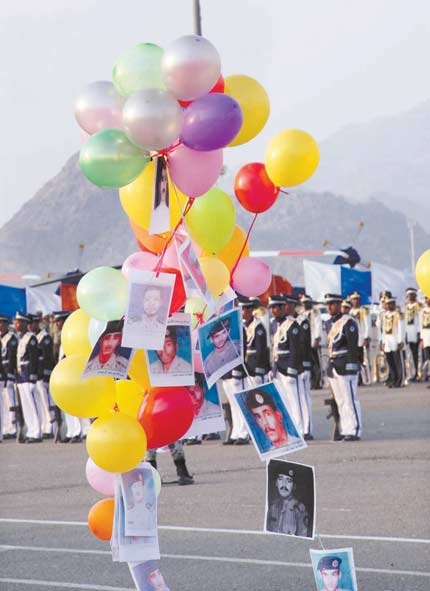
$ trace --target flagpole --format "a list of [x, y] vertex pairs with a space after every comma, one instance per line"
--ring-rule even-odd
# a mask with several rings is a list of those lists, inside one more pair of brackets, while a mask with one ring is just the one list
[[202, 36], [201, 16], [200, 1], [200, 0], [193, 0], [193, 6], [194, 28], [194, 33], [199, 36]]

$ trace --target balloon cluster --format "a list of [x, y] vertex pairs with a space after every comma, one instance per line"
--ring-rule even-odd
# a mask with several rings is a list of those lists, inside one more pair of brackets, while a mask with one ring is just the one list
[[[86, 274], [77, 287], [77, 297], [80, 308], [67, 319], [62, 332], [62, 345], [66, 356], [54, 369], [50, 385], [55, 403], [66, 412], [79, 417], [95, 417], [87, 435], [87, 477], [93, 488], [102, 494], [113, 494], [112, 474], [126, 472], [139, 464], [148, 448], [156, 448], [175, 441], [184, 435], [193, 420], [195, 410], [185, 387], [151, 388], [144, 351], [135, 349], [129, 370], [129, 380], [116, 380], [112, 377], [81, 378], [89, 353], [108, 322], [124, 316], [128, 294], [128, 274], [134, 269], [175, 274], [175, 280], [170, 314], [182, 308], [191, 315], [194, 338], [198, 338], [196, 327], [209, 317], [206, 301], [199, 297], [187, 297], [173, 238], [180, 232], [190, 237], [199, 260], [199, 265], [214, 301], [230, 288], [247, 297], [265, 293], [271, 282], [271, 271], [263, 261], [249, 257], [248, 233], [236, 224], [235, 207], [231, 197], [215, 185], [223, 166], [223, 148], [238, 146], [252, 139], [263, 129], [270, 112], [268, 95], [260, 83], [246, 75], [222, 76], [220, 57], [215, 47], [204, 37], [188, 35], [179, 38], [165, 49], [151, 43], [141, 43], [116, 60], [111, 81], [97, 81], [86, 87], [76, 101], [75, 117], [87, 137], [80, 151], [80, 164], [83, 174], [93, 183], [101, 187], [118, 188], [121, 205], [128, 217], [140, 249], [125, 260], [121, 270], [100, 266]], [[280, 192], [280, 187], [290, 187], [303, 182], [313, 174], [319, 159], [318, 148], [312, 137], [300, 130], [285, 130], [274, 137], [268, 145], [264, 163], [249, 163], [236, 174], [234, 189], [239, 205], [256, 215], [272, 207]], [[157, 162], [162, 158], [168, 174], [170, 231], [155, 234], [150, 231]], [[100, 524], [110, 520], [114, 505], [106, 498], [89, 513], [90, 530], [104, 539], [110, 535]], [[196, 356], [194, 368], [201, 371], [201, 360]]]

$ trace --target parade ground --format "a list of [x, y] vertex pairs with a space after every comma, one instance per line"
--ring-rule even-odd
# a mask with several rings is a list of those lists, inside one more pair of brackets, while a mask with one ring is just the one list
[[[260, 461], [253, 446], [222, 446], [220, 441], [205, 442], [201, 445], [186, 447], [187, 464], [196, 477], [194, 486], [178, 486], [173, 463], [168, 453], [158, 455], [159, 469], [164, 483], [159, 498], [158, 516], [162, 571], [171, 591], [242, 591], [249, 590], [310, 591], [316, 589], [308, 549], [353, 548], [359, 589], [363, 591], [427, 591], [430, 587], [430, 469], [430, 391], [425, 384], [414, 384], [402, 389], [387, 389], [382, 385], [360, 388], [364, 430], [362, 442], [331, 442], [332, 421], [326, 420], [325, 391], [313, 392], [315, 442], [311, 441], [306, 449], [287, 456], [288, 460], [314, 466], [316, 477], [316, 524], [319, 535], [314, 541], [263, 533], [265, 502], [265, 464]], [[109, 544], [93, 537], [85, 524], [89, 508], [102, 497], [90, 488], [85, 476], [86, 453], [85, 444], [54, 444], [49, 441], [31, 445], [5, 441], [0, 446], [0, 591], [92, 590], [105, 591], [126, 591], [134, 588], [127, 564], [112, 562]]]

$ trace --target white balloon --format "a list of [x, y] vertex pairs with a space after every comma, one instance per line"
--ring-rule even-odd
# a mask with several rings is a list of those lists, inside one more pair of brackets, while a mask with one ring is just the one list
[[221, 73], [221, 61], [219, 53], [212, 43], [203, 37], [195, 35], [186, 35], [175, 40], [165, 51], [162, 61], [162, 72], [167, 89], [179, 100], [193, 100], [208, 93], [216, 83]]
[[75, 117], [81, 129], [90, 135], [100, 130], [109, 128], [122, 130], [122, 110], [124, 103], [124, 98], [119, 95], [111, 81], [96, 81], [86, 86], [79, 95], [76, 101], [75, 108]]

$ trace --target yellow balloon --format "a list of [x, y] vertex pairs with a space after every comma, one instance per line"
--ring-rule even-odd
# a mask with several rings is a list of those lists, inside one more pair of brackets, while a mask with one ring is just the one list
[[107, 415], [98, 418], [91, 425], [87, 433], [86, 446], [88, 454], [99, 467], [110, 472], [120, 473], [129, 471], [138, 465], [144, 458], [147, 446], [147, 440], [145, 432], [137, 419], [121, 412], [112, 412]]
[[[126, 213], [133, 222], [145, 230], [149, 230], [151, 214], [153, 205], [153, 194], [155, 175], [155, 161], [151, 160], [143, 170], [141, 174], [131, 183], [123, 187], [119, 190], [120, 200], [122, 206]], [[170, 220], [170, 227], [174, 228], [179, 220], [187, 202], [188, 198], [175, 187], [172, 183], [169, 175], [169, 198]]]
[[240, 131], [228, 145], [231, 146], [237, 146], [246, 143], [260, 133], [267, 121], [270, 113], [270, 104], [268, 94], [260, 83], [251, 77], [244, 75], [233, 75], [225, 78], [225, 82], [224, 93], [235, 99], [239, 104], [242, 110], [243, 120]]
[[92, 347], [89, 338], [89, 329], [90, 317], [83, 309], [77, 309], [66, 319], [61, 332], [61, 344], [65, 355], [84, 355], [88, 358], [92, 350]]
[[[216, 255], [226, 266], [231, 271], [236, 263], [243, 247], [244, 247], [241, 258], [249, 256], [250, 250], [249, 242], [246, 239], [246, 232], [238, 225], [236, 225], [232, 236], [228, 244], [221, 250]], [[201, 256], [210, 256], [211, 252], [203, 251]]]
[[138, 412], [143, 400], [146, 389], [144, 389], [137, 383], [132, 380], [118, 380], [115, 382], [116, 392], [115, 400], [120, 411], [137, 419]]
[[229, 285], [230, 279], [230, 273], [227, 267], [220, 259], [215, 256], [206, 256], [198, 258], [204, 276], [210, 292], [214, 296], [218, 296], [224, 292]]
[[144, 350], [138, 348], [134, 354], [128, 370], [129, 377], [140, 386], [142, 390], [146, 390], [150, 388], [150, 383], [146, 359]]
[[281, 132], [272, 138], [266, 151], [265, 158], [265, 166], [268, 176], [276, 186], [286, 187], [290, 187], [298, 185], [309, 179], [315, 171], [319, 162], [319, 149], [317, 144], [311, 135], [304, 131], [296, 129], [289, 129]]
[[425, 297], [430, 297], [430, 250], [427, 250], [420, 256], [417, 262], [415, 271], [416, 275], [416, 280], [419, 287], [423, 293]]
[[71, 355], [61, 360], [55, 367], [50, 378], [50, 391], [56, 405], [67, 413], [75, 416], [88, 418], [97, 417], [106, 413], [114, 407], [115, 399], [115, 386], [113, 377], [90, 377], [81, 381], [81, 376], [87, 361], [87, 357], [82, 355]]
[[185, 313], [190, 314], [191, 318], [191, 328], [194, 329], [198, 327], [201, 324], [207, 321], [211, 315], [207, 305], [201, 297], [195, 296], [187, 298], [184, 310], [185, 310]]

